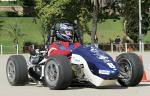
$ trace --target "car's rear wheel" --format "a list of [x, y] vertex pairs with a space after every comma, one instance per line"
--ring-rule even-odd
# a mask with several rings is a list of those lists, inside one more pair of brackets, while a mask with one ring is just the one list
[[21, 55], [14, 55], [10, 56], [7, 62], [6, 71], [8, 82], [11, 84], [9, 85], [16, 86], [25, 85], [27, 83], [28, 79], [27, 64], [25, 58]]
[[132, 53], [125, 53], [121, 54], [117, 57], [116, 62], [118, 63], [118, 67], [120, 72], [120, 79], [119, 77], [118, 81], [122, 86], [128, 86], [126, 87], [131, 86], [135, 86], [139, 84], [142, 78], [143, 74], [143, 65], [141, 59], [136, 54]]
[[59, 55], [54, 57], [53, 57], [49, 59], [45, 65], [45, 71], [44, 73], [45, 81], [47, 85], [50, 89], [56, 90], [60, 90], [68, 88], [68, 87], [70, 84], [72, 80], [72, 72], [71, 65], [67, 57]]

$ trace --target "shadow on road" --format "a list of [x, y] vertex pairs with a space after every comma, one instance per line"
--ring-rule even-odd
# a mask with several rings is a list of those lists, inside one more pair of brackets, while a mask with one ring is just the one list
[[[97, 87], [90, 83], [74, 83], [70, 85], [67, 90], [75, 90], [87, 88], [98, 89], [103, 89], [101, 90], [110, 89], [128, 89], [128, 87], [125, 87], [117, 85], [109, 86], [105, 86]], [[136, 86], [132, 86], [135, 87], [141, 87], [150, 86], [150, 84], [140, 84]], [[35, 86], [36, 87], [37, 86], [36, 83], [31, 83], [29, 84], [24, 85], [27, 86]], [[46, 86], [41, 86], [44, 87], [48, 87]]]
[[96, 88], [97, 89], [127, 89], [129, 87], [125, 87], [116, 85], [114, 86], [104, 86]]
[[[88, 84], [83, 83], [85, 84], [73, 84], [69, 86], [66, 90], [79, 90], [87, 88], [91, 89], [95, 89], [100, 90], [98, 89], [103, 90], [117, 90], [128, 89], [128, 87], [124, 87], [117, 85], [111, 86], [107, 86], [95, 87], [94, 85], [87, 83]], [[135, 87], [139, 88], [137, 87], [143, 87], [150, 86], [150, 84], [140, 84], [137, 86], [132, 87], [135, 88], [133, 87], [137, 88]], [[28, 86], [37, 87], [36, 83], [29, 83], [31, 84], [26, 84], [24, 87]], [[42, 88], [46, 87], [49, 88], [47, 86], [42, 86]], [[129, 88], [130, 88], [130, 87], [129, 86]]]
[[124, 87], [116, 85], [112, 86], [105, 86], [97, 87], [89, 83], [84, 83], [82, 84], [74, 84], [70, 86], [67, 90], [73, 90], [87, 88], [100, 89], [127, 89], [129, 87]]
[[137, 86], [134, 87], [141, 87], [150, 86], [150, 84], [140, 84]]

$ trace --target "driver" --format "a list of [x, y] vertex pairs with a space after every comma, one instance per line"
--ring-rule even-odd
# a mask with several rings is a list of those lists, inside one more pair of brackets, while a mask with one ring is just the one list
[[60, 22], [55, 24], [54, 27], [56, 37], [56, 41], [51, 44], [48, 51], [48, 56], [54, 56], [58, 55], [69, 56], [74, 49], [79, 47], [81, 44], [78, 42], [73, 42], [73, 37], [75, 33], [74, 32], [74, 28], [73, 24], [67, 21], [62, 21]]

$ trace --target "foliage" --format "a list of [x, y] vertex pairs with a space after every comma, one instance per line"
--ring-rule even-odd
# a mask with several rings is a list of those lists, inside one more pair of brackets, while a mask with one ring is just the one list
[[[36, 0], [36, 5], [35, 9], [36, 9], [38, 13], [38, 17], [40, 18], [43, 23], [42, 25], [49, 27], [49, 24], [54, 23], [52, 22], [56, 21], [56, 19], [61, 18], [63, 15], [63, 8], [64, 10], [66, 6], [65, 5], [71, 0], [50, 0], [52, 1], [44, 0]], [[52, 26], [51, 24], [50, 26]]]
[[[19, 38], [19, 41], [20, 47], [22, 46], [23, 42], [28, 41], [33, 42], [37, 42], [39, 44], [43, 44], [43, 40], [45, 40], [42, 38], [41, 31], [42, 33], [41, 24], [40, 26], [41, 22], [37, 19], [36, 20], [36, 24], [33, 19], [35, 18], [31, 17], [1, 17], [0, 20], [2, 21], [1, 26], [2, 24], [2, 30], [0, 30], [1, 35], [0, 38], [0, 44], [9, 45], [11, 45], [13, 42], [12, 38], [10, 38], [10, 36], [6, 30], [6, 29], [10, 29], [9, 28], [8, 24], [9, 25], [15, 24], [13, 23], [16, 22], [16, 18], [20, 28], [20, 31], [21, 33], [25, 35], [24, 36]], [[122, 28], [121, 23], [123, 22], [119, 20], [115, 22], [111, 19], [109, 19], [104, 22], [100, 23], [98, 23], [97, 35], [100, 39], [99, 40], [100, 43], [109, 43], [109, 38], [113, 39], [112, 40], [118, 35], [122, 37]], [[90, 42], [91, 38], [90, 40], [90, 34], [83, 33], [87, 35], [84, 35], [84, 43], [90, 43], [91, 41]], [[91, 24], [93, 23], [89, 21], [87, 26], [90, 31], [92, 28]], [[146, 40], [149, 41], [149, 40], [150, 39]]]
[[[134, 40], [134, 42], [138, 42], [139, 40], [139, 4], [138, 0], [121, 0], [124, 2], [122, 2], [124, 6], [123, 7], [123, 16], [125, 20], [126, 24], [126, 33], [130, 38]], [[150, 3], [150, 1], [148, 0], [142, 0], [142, 34], [146, 35], [147, 31], [148, 31], [149, 23], [149, 17], [147, 11], [149, 7]]]
[[123, 0], [123, 5], [124, 3], [123, 10], [123, 15], [126, 22], [126, 28], [125, 26], [126, 32], [126, 34], [132, 39], [137, 42], [138, 35], [139, 29], [139, 24], [138, 26], [139, 22], [139, 18], [138, 5], [138, 1], [136, 0]]
[[18, 3], [23, 6], [35, 6], [35, 0], [17, 0]]
[[63, 14], [62, 10], [66, 7], [62, 5], [64, 5], [67, 4], [69, 0], [50, 0], [52, 1], [44, 0], [36, 0], [36, 6], [35, 8], [37, 12], [37, 15], [41, 22], [41, 27], [43, 32], [40, 32], [44, 34], [41, 36], [45, 36], [45, 31], [49, 31], [50, 28], [54, 22], [57, 18], [61, 18], [61, 17]]
[[88, 7], [90, 7], [85, 4], [84, 5], [85, 1], [85, 0], [82, 1], [78, 0], [49, 0], [51, 1], [47, 0], [36, 0], [36, 6], [35, 8], [37, 11], [38, 18], [40, 19], [42, 23], [41, 22], [41, 26], [45, 27], [46, 31], [49, 31], [51, 27], [53, 24], [61, 19], [66, 19], [71, 21], [77, 23], [78, 27], [84, 31], [86, 30], [87, 32], [88, 28], [87, 25], [86, 25], [89, 18]]
[[120, 14], [122, 11], [120, 4], [121, 3], [116, 0], [87, 0], [87, 2], [90, 1], [91, 11], [90, 10], [92, 17], [92, 23], [93, 21], [92, 25], [91, 40], [92, 42], [90, 43], [94, 43], [98, 40], [96, 39], [99, 39], [97, 35], [97, 24], [98, 22], [102, 23], [106, 21], [108, 19], [114, 19], [114, 22], [117, 22], [115, 21], [120, 19]]
[[[42, 23], [41, 22], [41, 26], [43, 26], [46, 31], [50, 31], [49, 30], [53, 24], [55, 22], [61, 19], [68, 19], [74, 22], [75, 20], [78, 26], [81, 30], [80, 34], [83, 36], [83, 32], [88, 32], [86, 33], [91, 34], [91, 43], [94, 43], [94, 40], [98, 38], [96, 38], [97, 30], [97, 24], [100, 20], [102, 22], [109, 18], [114, 19], [120, 19], [120, 15], [124, 17], [125, 30], [127, 35], [136, 42], [138, 42], [139, 35], [138, 34], [139, 30], [139, 26], [138, 21], [139, 23], [138, 8], [138, 0], [121, 0], [121, 2], [119, 2], [116, 0], [112, 2], [107, 2], [106, 6], [102, 4], [103, 0], [36, 0], [36, 6], [35, 8], [37, 12], [37, 14]], [[148, 30], [149, 24], [149, 17], [146, 10], [148, 10], [149, 5], [150, 5], [149, 0], [142, 0], [142, 14], [143, 18], [142, 23], [142, 30], [143, 34], [146, 34]], [[92, 31], [90, 32], [88, 27], [87, 26], [87, 22], [91, 21], [92, 18]]]
[[149, 30], [150, 21], [149, 10], [150, 4], [150, 0], [142, 0], [142, 33], [146, 35], [148, 30]]

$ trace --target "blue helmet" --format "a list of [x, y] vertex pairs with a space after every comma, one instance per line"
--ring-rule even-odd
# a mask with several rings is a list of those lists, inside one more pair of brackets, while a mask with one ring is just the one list
[[55, 24], [55, 28], [56, 34], [57, 39], [65, 41], [72, 41], [72, 38], [74, 34], [74, 28], [73, 24], [67, 21], [62, 21], [60, 22]]

